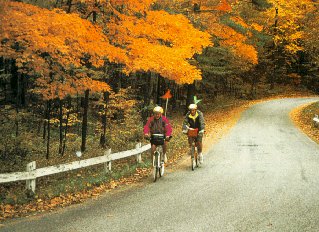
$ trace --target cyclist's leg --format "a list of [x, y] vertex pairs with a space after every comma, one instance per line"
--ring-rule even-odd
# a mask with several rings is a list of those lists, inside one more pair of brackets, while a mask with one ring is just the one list
[[162, 146], [164, 155], [166, 153], [167, 149], [167, 141], [164, 141], [164, 144]]
[[191, 151], [192, 143], [194, 142], [194, 138], [189, 136], [188, 137], [188, 141], [190, 150], [189, 155], [191, 155]]
[[201, 134], [197, 136], [196, 140], [197, 146], [199, 157], [201, 163], [203, 162], [202, 147], [202, 140], [203, 136]]
[[164, 143], [162, 147], [163, 151], [163, 157], [164, 155], [163, 159], [164, 157], [164, 162], [167, 163], [167, 154], [166, 156], [167, 148], [167, 141], [164, 141]]
[[152, 144], [151, 145], [151, 155], [153, 155], [156, 149], [156, 145]]
[[151, 145], [151, 157], [153, 165], [154, 167], [154, 160], [153, 159], [154, 153], [156, 149], [156, 145], [152, 144]]
[[197, 144], [198, 153], [202, 153], [202, 142], [200, 141], [198, 141]]

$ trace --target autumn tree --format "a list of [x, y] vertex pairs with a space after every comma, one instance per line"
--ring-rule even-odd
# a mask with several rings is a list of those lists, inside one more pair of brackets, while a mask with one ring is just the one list
[[[227, 82], [234, 82], [230, 79], [237, 80], [239, 75], [248, 71], [258, 64], [258, 45], [256, 45], [256, 36], [263, 28], [256, 23], [246, 22], [237, 10], [238, 1], [202, 1], [176, 1], [172, 2], [163, 0], [158, 0], [157, 7], [167, 8], [185, 14], [191, 20], [193, 24], [211, 34], [215, 46], [207, 48], [201, 55], [195, 57], [204, 73], [203, 85], [207, 90], [211, 89], [215, 93], [219, 89], [224, 89], [228, 86]], [[193, 11], [194, 4], [200, 4], [200, 10]]]
[[273, 7], [269, 8], [265, 13], [268, 18], [272, 18], [271, 22], [268, 19], [268, 32], [273, 38], [273, 44], [269, 48], [269, 58], [273, 61], [274, 71], [272, 76], [273, 78], [271, 82], [273, 87], [275, 81], [286, 82], [292, 79], [295, 83], [300, 82], [301, 75], [300, 71], [301, 57], [304, 51], [304, 46], [307, 39], [305, 36], [305, 31], [304, 18], [313, 13], [315, 9], [314, 6], [313, 1], [307, 0], [303, 0], [299, 1], [295, 0], [287, 2], [288, 1], [269, 1]]
[[308, 13], [302, 21], [304, 28], [304, 38], [305, 38], [303, 42], [304, 46], [304, 50], [300, 55], [300, 61], [299, 72], [303, 75], [302, 82], [304, 84], [309, 88], [317, 92], [318, 92], [319, 88], [319, 77], [318, 73], [319, 65], [319, 49], [318, 51], [319, 46], [317, 37], [319, 32], [318, 29], [319, 18], [317, 13], [318, 11], [318, 5], [314, 5], [314, 11]]
[[[128, 76], [141, 77], [145, 79], [145, 87], [150, 86], [152, 80], [149, 75], [156, 78], [154, 83], [165, 82], [161, 79], [171, 80], [178, 84], [191, 83], [202, 78], [201, 71], [197, 68], [193, 58], [194, 54], [200, 54], [203, 48], [212, 44], [210, 40], [210, 35], [197, 29], [195, 29], [188, 19], [182, 15], [170, 14], [155, 7], [157, 1], [151, 0], [136, 0], [120, 1], [116, 0], [106, 1], [101, 1], [89, 0], [85, 1], [73, 0], [72, 3], [71, 12], [75, 12], [80, 14], [82, 18], [86, 18], [95, 22], [101, 26], [112, 44], [122, 49], [126, 54], [128, 58], [121, 68], [121, 71]], [[122, 74], [118, 71], [115, 76], [110, 76], [110, 82], [115, 86], [119, 86], [122, 79]], [[63, 9], [69, 8], [64, 4], [57, 5]], [[153, 97], [159, 100], [159, 95]], [[94, 11], [95, 17], [91, 17], [93, 13]], [[161, 93], [161, 90], [155, 93], [157, 94]], [[133, 75], [139, 73], [143, 75]], [[150, 102], [148, 99], [146, 105]]]
[[[0, 47], [0, 56], [15, 60], [19, 76], [18, 82], [25, 81], [32, 81], [30, 91], [34, 94], [40, 95], [43, 100], [48, 102], [47, 109], [50, 111], [50, 102], [55, 99], [64, 99], [68, 96], [82, 95], [89, 92], [104, 92], [110, 89], [106, 83], [98, 80], [97, 76], [85, 70], [95, 68], [103, 67], [105, 58], [112, 62], [125, 62], [126, 57], [122, 50], [115, 47], [110, 44], [107, 37], [102, 33], [100, 28], [81, 18], [75, 14], [67, 14], [60, 10], [51, 11], [43, 9], [27, 4], [15, 2], [3, 2], [4, 11], [0, 12], [0, 40], [2, 41]], [[25, 79], [30, 75], [33, 79]], [[48, 122], [48, 134], [50, 124]], [[50, 122], [50, 118], [46, 119]], [[49, 116], [50, 112], [46, 114]]]

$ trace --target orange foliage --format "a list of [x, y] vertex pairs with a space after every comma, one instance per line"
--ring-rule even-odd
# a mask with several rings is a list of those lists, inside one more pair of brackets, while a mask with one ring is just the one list
[[226, 47], [230, 47], [234, 54], [243, 60], [250, 63], [254, 65], [258, 64], [258, 54], [255, 48], [251, 45], [246, 44], [241, 42], [238, 42], [227, 40], [224, 41], [220, 43]]
[[[195, 29], [186, 17], [182, 15], [171, 15], [163, 11], [155, 11], [151, 10], [152, 5], [156, 0], [77, 0], [84, 4], [85, 11], [83, 17], [87, 17], [93, 7], [99, 7], [94, 11], [102, 13], [97, 16], [97, 22], [105, 29], [106, 35], [111, 43], [121, 48], [127, 59], [123, 59], [124, 71], [127, 74], [138, 71], [150, 71], [158, 73], [164, 77], [179, 83], [191, 83], [195, 80], [201, 79], [201, 72], [194, 66], [190, 65], [188, 61], [192, 58], [195, 53], [200, 53], [204, 47], [211, 45], [210, 34]], [[72, 11], [81, 12], [73, 6]], [[174, 58], [169, 56], [174, 54]], [[174, 67], [178, 64], [178, 68]]]
[[[235, 12], [231, 12], [233, 5], [237, 4], [237, 1], [233, 0], [221, 0], [218, 6], [217, 0], [203, 0], [199, 1], [195, 0], [191, 0], [191, 6], [195, 3], [200, 3], [200, 7], [201, 11], [197, 13], [190, 14], [189, 17], [193, 19], [194, 22], [201, 23], [202, 26], [206, 28], [206, 31], [218, 39], [220, 45], [227, 48], [237, 57], [249, 66], [254, 65], [258, 63], [258, 55], [257, 51], [255, 47], [249, 44], [248, 39], [252, 36], [251, 29], [254, 29], [260, 31], [264, 28], [256, 24], [250, 25], [242, 18]], [[239, 32], [221, 22], [221, 17], [224, 17], [232, 21], [237, 24], [246, 29], [244, 33]], [[218, 10], [220, 12], [212, 11], [214, 10]]]
[[121, 21], [114, 18], [108, 26], [109, 32], [109, 36], [112, 42], [119, 44], [127, 50], [127, 54], [129, 59], [126, 63], [125, 72], [129, 73], [139, 71], [150, 71], [158, 73], [163, 76], [178, 83], [191, 83], [195, 80], [201, 80], [201, 72], [195, 67], [188, 62], [195, 53], [201, 53], [203, 48], [212, 44], [210, 40], [210, 35], [197, 29], [192, 26], [188, 19], [181, 15], [171, 15], [163, 11], [148, 11], [146, 17], [138, 18], [133, 16], [121, 15]]
[[247, 24], [241, 17], [237, 16], [234, 16], [230, 17], [231, 20], [236, 23], [240, 25], [245, 28], [249, 28], [249, 24], [248, 26]]
[[214, 9], [225, 12], [229, 12], [233, 9], [232, 8], [230, 5], [227, 1], [228, 0], [221, 0], [221, 3]]
[[260, 25], [256, 23], [252, 23], [251, 26], [253, 29], [259, 32], [261, 32], [263, 30], [263, 26]]
[[[104, 91], [110, 89], [105, 83], [93, 81], [88, 78], [81, 79], [74, 79], [67, 75], [66, 70], [82, 67], [85, 58], [86, 60], [96, 67], [103, 66], [105, 57], [114, 62], [125, 62], [127, 58], [122, 50], [111, 45], [110, 44], [107, 37], [101, 33], [101, 29], [93, 25], [89, 21], [81, 19], [77, 14], [67, 14], [59, 10], [51, 11], [27, 4], [16, 2], [6, 2], [3, 6], [5, 10], [0, 12], [0, 42], [0, 56], [15, 59], [20, 72], [39, 77], [35, 84], [40, 88], [33, 91], [41, 94], [45, 99], [62, 98], [69, 94], [70, 95], [83, 92], [83, 89], [91, 89], [95, 91]], [[97, 84], [96, 88], [92, 84]]]
[[229, 47], [232, 52], [241, 59], [242, 59], [249, 63], [254, 65], [258, 63], [258, 54], [256, 49], [251, 45], [245, 43], [247, 39], [247, 37], [237, 32], [233, 29], [227, 26], [220, 24], [216, 22], [209, 27], [209, 31], [213, 34], [221, 39], [220, 45], [225, 47]]
[[[164, 77], [180, 83], [191, 83], [195, 80], [201, 80], [201, 71], [189, 63], [195, 53], [201, 53], [203, 48], [212, 44], [209, 34], [194, 28], [187, 18], [182, 15], [171, 15], [163, 11], [153, 11], [149, 10], [153, 0], [113, 0], [109, 1], [79, 0], [90, 8], [95, 7], [108, 6], [107, 10], [114, 12], [98, 22], [107, 22], [107, 35], [102, 34], [102, 29], [94, 25], [74, 14], [67, 14], [59, 10], [50, 11], [21, 3], [11, 3], [6, 5], [7, 10], [1, 16], [4, 22], [5, 33], [0, 34], [0, 38], [8, 40], [1, 48], [0, 55], [4, 54], [16, 59], [21, 72], [27, 72], [42, 76], [49, 76], [52, 68], [62, 72], [60, 67], [49, 67], [47, 58], [43, 58], [41, 54], [48, 54], [50, 58], [67, 70], [70, 65], [76, 68], [83, 66], [83, 57], [88, 62], [97, 67], [104, 64], [103, 58], [108, 58], [111, 62], [124, 63], [124, 72], [129, 73], [139, 71], [150, 71], [158, 73]], [[17, 44], [24, 49], [22, 54], [18, 54], [16, 49], [12, 49], [12, 44]], [[13, 16], [13, 25], [9, 27], [10, 21], [8, 19]], [[116, 44], [116, 48], [110, 44]], [[57, 77], [53, 80], [57, 80], [61, 77]]]
[[11, 48], [14, 43], [24, 50], [24, 54], [30, 55], [31, 54], [49, 53], [52, 58], [57, 60], [64, 65], [70, 65], [81, 66], [81, 59], [85, 53], [90, 56], [90, 62], [97, 67], [103, 65], [102, 58], [107, 57], [110, 61], [119, 62], [124, 62], [125, 56], [121, 50], [109, 44], [108, 38], [101, 33], [101, 29], [87, 21], [74, 14], [67, 14], [59, 10], [51, 11], [27, 4], [15, 2], [5, 3], [5, 10], [0, 14], [1, 26], [4, 29], [0, 31], [0, 38], [8, 41], [1, 45], [1, 55], [5, 56], [8, 54], [16, 54], [16, 49]]

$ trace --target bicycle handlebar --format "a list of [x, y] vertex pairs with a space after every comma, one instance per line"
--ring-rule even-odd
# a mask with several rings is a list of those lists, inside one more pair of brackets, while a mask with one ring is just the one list
[[[169, 136], [166, 136], [166, 137], [162, 134], [151, 134], [151, 136], [144, 136], [144, 139], [150, 141], [151, 141], [153, 135], [154, 136], [160, 136], [158, 137], [163, 136], [163, 140], [164, 140], [168, 141], [173, 137], [171, 136], [173, 135]], [[168, 137], [168, 140], [167, 139], [167, 137]]]

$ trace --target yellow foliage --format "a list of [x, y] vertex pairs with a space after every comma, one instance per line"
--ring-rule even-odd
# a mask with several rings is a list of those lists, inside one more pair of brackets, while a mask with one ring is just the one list
[[182, 15], [171, 15], [163, 11], [148, 11], [146, 17], [139, 18], [131, 16], [122, 15], [120, 23], [116, 18], [109, 25], [109, 37], [115, 42], [126, 48], [128, 59], [124, 71], [127, 73], [139, 71], [150, 71], [158, 73], [164, 77], [175, 81], [180, 84], [185, 83], [191, 83], [195, 80], [201, 79], [201, 72], [191, 65], [188, 61], [196, 53], [200, 54], [203, 48], [212, 45], [209, 34], [194, 28], [187, 18]]
[[[74, 67], [82, 67], [81, 59], [86, 56], [91, 64], [98, 67], [104, 65], [104, 59], [107, 58], [111, 61], [125, 63], [127, 58], [123, 50], [115, 47], [109, 43], [108, 38], [102, 33], [102, 29], [85, 20], [81, 19], [77, 14], [67, 14], [60, 10], [51, 11], [31, 5], [18, 2], [5, 2], [3, 6], [5, 10], [0, 12], [0, 41], [6, 41], [0, 44], [0, 56], [11, 58], [15, 59], [20, 72], [32, 75], [40, 76], [36, 81], [37, 88], [32, 92], [42, 95], [44, 99], [64, 98], [69, 95], [80, 94], [89, 89], [94, 92], [110, 91], [110, 87], [105, 83], [92, 80], [85, 75], [79, 75], [75, 78], [67, 75], [64, 70], [68, 70], [71, 65]], [[47, 55], [53, 62], [48, 61]]]
[[76, 66], [80, 66], [80, 59], [85, 53], [90, 54], [90, 58], [93, 65], [99, 66], [102, 64], [100, 60], [107, 56], [111, 61], [120, 62], [125, 62], [125, 54], [119, 49], [109, 44], [108, 38], [101, 33], [101, 29], [96, 26], [92, 25], [89, 21], [81, 19], [77, 14], [67, 14], [60, 10], [51, 11], [27, 4], [16, 2], [11, 2], [4, 5], [5, 9], [0, 15], [1, 25], [0, 38], [10, 40], [1, 47], [0, 54], [6, 56], [7, 51], [12, 54], [11, 44], [17, 43], [26, 50], [27, 54], [48, 52], [54, 58], [66, 65], [72, 64]]
[[[271, 3], [278, 8], [278, 15], [276, 19], [278, 23], [276, 32], [274, 36], [274, 41], [276, 45], [282, 44], [284, 48], [286, 53], [295, 54], [295, 53], [304, 49], [300, 44], [300, 40], [304, 39], [303, 24], [302, 20], [304, 19], [305, 15], [310, 12], [314, 12], [315, 8], [313, 1], [309, 0], [292, 0], [288, 1], [280, 0], [270, 0]], [[271, 7], [266, 13], [267, 16], [275, 19], [275, 12]], [[273, 24], [274, 20], [269, 23]]]
[[231, 20], [237, 23], [243, 27], [245, 28], [249, 28], [249, 24], [248, 26], [246, 23], [241, 17], [237, 16], [234, 16], [230, 17]]
[[252, 28], [259, 32], [261, 32], [263, 30], [263, 26], [260, 25], [256, 23], [252, 23], [251, 26]]
[[258, 54], [256, 49], [251, 45], [245, 44], [247, 37], [244, 36], [244, 35], [237, 32], [233, 29], [227, 26], [217, 23], [216, 22], [213, 26], [209, 28], [212, 34], [216, 35], [217, 36], [222, 39], [221, 44], [222, 46], [230, 48], [230, 49], [234, 54], [235, 55], [249, 63], [254, 65], [258, 63]]

